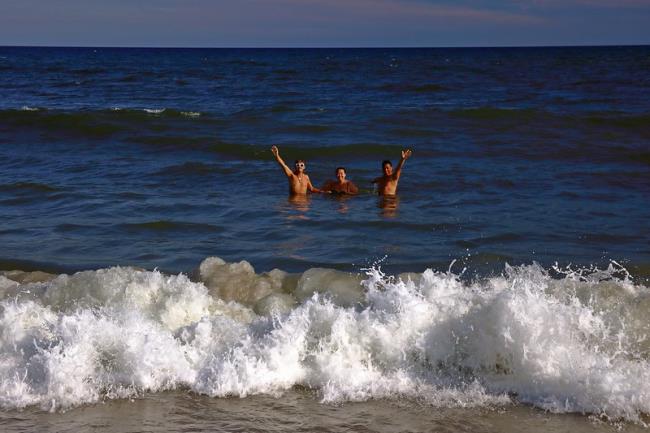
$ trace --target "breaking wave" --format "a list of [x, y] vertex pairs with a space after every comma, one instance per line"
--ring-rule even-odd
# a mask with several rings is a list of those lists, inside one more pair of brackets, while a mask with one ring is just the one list
[[426, 272], [387, 276], [375, 267], [360, 275], [318, 268], [292, 275], [277, 269], [257, 275], [249, 262], [229, 263], [215, 257], [205, 259], [193, 277], [122, 267], [58, 275], [37, 272], [4, 272], [0, 279], [0, 408], [9, 409], [35, 405], [50, 410], [171, 389], [185, 389], [215, 397], [261, 394], [278, 395], [295, 386], [310, 388], [325, 402], [361, 401], [378, 398], [413, 398], [435, 406], [489, 406], [523, 403], [554, 412], [592, 413], [605, 418], [640, 421], [643, 414], [650, 413], [650, 374], [648, 334], [649, 288], [634, 283], [626, 270], [613, 263], [605, 270], [542, 269], [539, 265], [508, 267], [502, 275], [471, 282], [453, 272]]

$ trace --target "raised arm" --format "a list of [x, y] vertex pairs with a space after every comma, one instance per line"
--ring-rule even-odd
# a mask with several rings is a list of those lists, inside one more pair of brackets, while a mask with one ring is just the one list
[[411, 156], [412, 152], [410, 149], [406, 149], [401, 152], [401, 158], [393, 174], [394, 179], [396, 179], [396, 180], [400, 178], [402, 169], [404, 164], [406, 160], [407, 159]]
[[272, 146], [271, 151], [273, 154], [276, 160], [283, 170], [286, 176], [289, 177], [293, 176], [293, 173], [280, 156], [279, 154], [279, 150], [276, 145]]

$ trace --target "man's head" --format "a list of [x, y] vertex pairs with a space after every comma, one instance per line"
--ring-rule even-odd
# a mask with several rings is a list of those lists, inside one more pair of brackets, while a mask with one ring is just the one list
[[300, 173], [304, 172], [306, 165], [306, 164], [305, 160], [299, 159], [297, 160], [296, 160], [294, 165], [295, 167], [296, 172]]
[[392, 173], [392, 164], [390, 160], [384, 160], [382, 163], [382, 169], [385, 176], [390, 176]]
[[344, 167], [337, 167], [336, 170], [336, 178], [338, 179], [339, 183], [344, 183], [345, 181], [346, 175], [346, 171]]

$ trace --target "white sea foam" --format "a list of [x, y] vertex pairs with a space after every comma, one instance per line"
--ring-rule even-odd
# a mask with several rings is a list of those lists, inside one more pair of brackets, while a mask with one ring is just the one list
[[39, 108], [35, 107], [26, 106], [22, 106], [21, 109], [23, 111], [39, 111]]
[[408, 397], [443, 406], [484, 406], [522, 402], [555, 412], [593, 413], [607, 417], [638, 420], [641, 413], [650, 413], [650, 368], [647, 345], [649, 289], [615, 276], [619, 268], [579, 275], [569, 271], [554, 280], [539, 266], [506, 267], [503, 275], [468, 284], [452, 273], [424, 272], [393, 279], [372, 268], [364, 278], [326, 269], [312, 269], [295, 276], [278, 270], [258, 275], [247, 262], [229, 263], [214, 257], [203, 262], [197, 274], [201, 282], [194, 282], [184, 275], [173, 276], [130, 268], [113, 268], [60, 276], [48, 281], [21, 284], [0, 276], [0, 406], [6, 409], [35, 405], [53, 409], [181, 387], [215, 397], [260, 394], [278, 395], [297, 384], [315, 390], [324, 402], [360, 401], [365, 399]]
[[182, 110], [181, 115], [188, 117], [192, 117], [194, 118], [199, 117], [203, 114], [199, 112], [187, 111], [183, 111]]
[[159, 109], [153, 109], [145, 108], [144, 111], [150, 114], [160, 114], [164, 112], [165, 110], [165, 108]]

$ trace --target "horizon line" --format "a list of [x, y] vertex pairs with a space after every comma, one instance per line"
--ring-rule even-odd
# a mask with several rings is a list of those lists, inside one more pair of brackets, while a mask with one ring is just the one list
[[133, 45], [68, 45], [22, 44], [8, 45], [0, 44], [0, 48], [79, 48], [94, 49], [98, 48], [103, 49], [465, 49], [488, 48], [571, 48], [626, 47], [650, 47], [650, 43], [642, 43], [624, 44], [612, 43], [610, 44], [572, 44], [508, 45], [442, 45], [438, 46], [426, 45], [333, 45], [329, 46], [319, 45], [292, 46], [284, 45], [262, 46], [245, 45], [239, 46], [177, 46]]

